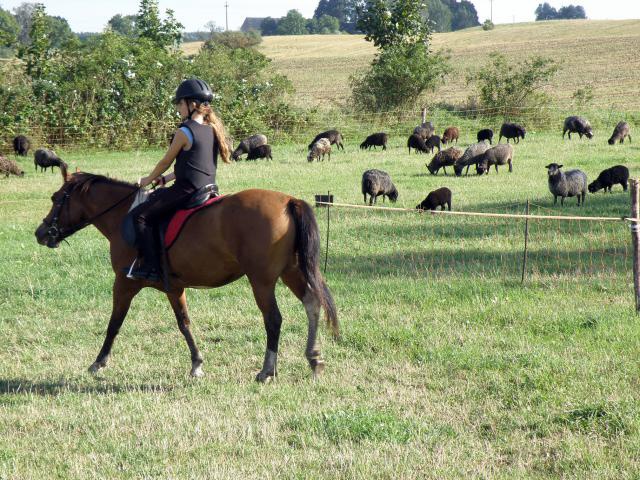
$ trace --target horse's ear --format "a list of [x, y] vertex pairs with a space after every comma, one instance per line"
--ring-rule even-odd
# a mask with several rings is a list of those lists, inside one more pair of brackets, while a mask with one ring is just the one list
[[64, 183], [70, 180], [71, 176], [68, 173], [66, 165], [62, 164], [60, 167], [61, 174], [63, 179], [63, 183]]
[[75, 173], [79, 173], [81, 172], [79, 168], [76, 166], [75, 169]]

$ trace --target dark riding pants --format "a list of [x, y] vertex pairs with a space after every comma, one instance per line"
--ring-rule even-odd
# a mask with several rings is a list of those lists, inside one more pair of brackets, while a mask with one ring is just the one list
[[163, 219], [170, 216], [176, 211], [187, 203], [195, 190], [190, 191], [176, 185], [170, 187], [158, 189], [150, 195], [149, 199], [135, 208], [131, 213], [135, 219], [134, 226], [136, 233], [138, 244], [139, 254], [143, 259], [146, 266], [160, 270], [159, 265], [158, 251], [155, 247], [157, 243], [155, 233], [157, 224]]

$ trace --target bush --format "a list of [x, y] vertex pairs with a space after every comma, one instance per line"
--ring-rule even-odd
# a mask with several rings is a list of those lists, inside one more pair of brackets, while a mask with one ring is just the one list
[[489, 31], [494, 29], [495, 27], [494, 23], [489, 19], [488, 19], [483, 23], [482, 28], [485, 31]]
[[262, 38], [259, 32], [251, 29], [249, 32], [232, 31], [218, 32], [213, 32], [210, 37], [205, 46], [220, 45], [233, 49], [242, 48], [249, 48], [258, 45], [262, 42]]

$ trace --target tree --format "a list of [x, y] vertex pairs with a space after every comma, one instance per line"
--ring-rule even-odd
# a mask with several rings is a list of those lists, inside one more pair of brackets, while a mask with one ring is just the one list
[[220, 26], [219, 26], [214, 22], [216, 21], [208, 21], [204, 26], [204, 28], [212, 34], [218, 32], [222, 32], [225, 30]]
[[261, 33], [264, 36], [276, 35], [277, 33], [278, 21], [270, 17], [266, 17], [261, 23], [260, 27]]
[[308, 34], [306, 23], [306, 19], [296, 10], [290, 10], [285, 17], [278, 22], [277, 31], [278, 35], [301, 35]]
[[452, 20], [453, 16], [449, 7], [440, 0], [428, 0], [424, 14], [427, 19], [432, 23], [433, 30], [437, 32], [447, 32], [452, 30]]
[[18, 36], [20, 32], [20, 27], [18, 23], [11, 13], [0, 8], [0, 47], [10, 47], [16, 44], [18, 40]]
[[18, 36], [18, 40], [20, 44], [25, 45], [29, 43], [29, 38], [31, 26], [31, 21], [35, 8], [36, 4], [25, 2], [13, 9], [14, 13], [15, 19], [20, 27], [20, 32]]
[[340, 23], [338, 19], [334, 17], [327, 15], [323, 15], [319, 18], [313, 18], [308, 21], [307, 26], [310, 33], [319, 34], [334, 34], [340, 32]]
[[147, 38], [159, 47], [167, 47], [176, 46], [181, 43], [181, 30], [185, 27], [175, 19], [173, 10], [169, 9], [166, 10], [166, 19], [162, 20], [159, 13], [158, 0], [141, 0], [137, 17], [136, 18], [136, 29], [137, 33], [140, 38]]
[[134, 37], [136, 32], [136, 15], [126, 15], [116, 14], [109, 20], [107, 24], [111, 31], [115, 32], [122, 35], [129, 37]]
[[50, 68], [49, 61], [51, 57], [51, 45], [48, 33], [47, 16], [43, 4], [36, 4], [30, 21], [29, 44], [20, 50], [19, 55], [25, 62], [26, 69], [26, 73], [31, 76], [34, 80], [41, 80], [45, 78]]
[[375, 46], [383, 49], [395, 45], [412, 45], [418, 43], [428, 44], [430, 37], [430, 31], [428, 23], [422, 15], [423, 4], [421, 0], [397, 0], [390, 5], [384, 0], [367, 0], [365, 4], [359, 7], [359, 13], [358, 28], [365, 33], [365, 40], [373, 42]]
[[67, 42], [77, 37], [72, 31], [66, 19], [58, 16], [46, 16], [46, 24], [49, 37], [50, 43], [53, 48], [59, 48]]
[[578, 5], [568, 5], [570, 6], [561, 7], [558, 11], [557, 19], [587, 19], [585, 10], [582, 6]]
[[453, 13], [452, 26], [452, 31], [478, 26], [480, 25], [477, 12], [474, 5], [470, 1], [464, 0], [457, 2], [454, 0], [449, 0], [449, 5]]
[[549, 3], [545, 2], [544, 4], [539, 4], [535, 11], [536, 17], [536, 21], [553, 20], [558, 17], [558, 13], [556, 9], [552, 7]]

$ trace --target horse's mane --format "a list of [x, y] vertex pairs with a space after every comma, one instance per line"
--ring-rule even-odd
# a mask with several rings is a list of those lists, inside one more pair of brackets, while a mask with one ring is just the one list
[[93, 184], [100, 183], [105, 183], [109, 185], [124, 187], [132, 189], [138, 187], [131, 183], [107, 177], [103, 175], [81, 172], [70, 175], [68, 182], [72, 183], [71, 191], [79, 190], [82, 193], [86, 193]]

